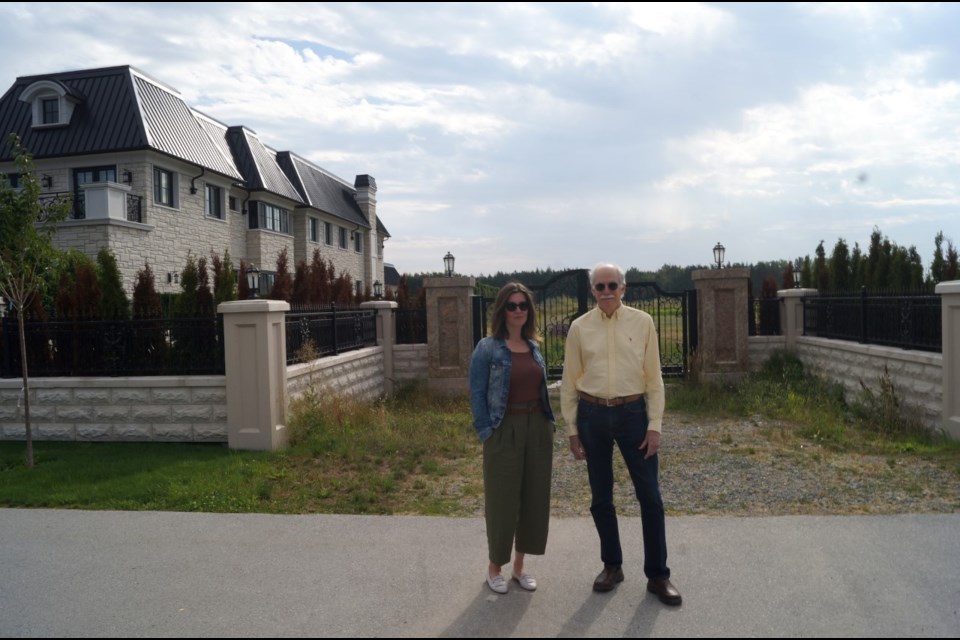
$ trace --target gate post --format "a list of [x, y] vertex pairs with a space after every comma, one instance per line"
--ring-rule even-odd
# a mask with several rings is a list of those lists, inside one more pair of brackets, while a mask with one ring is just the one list
[[470, 359], [473, 351], [473, 330], [471, 296], [476, 285], [473, 277], [425, 277], [423, 285], [426, 289], [427, 336], [428, 356], [428, 389], [444, 394], [467, 393], [469, 386], [468, 380]]
[[787, 350], [794, 350], [796, 346], [796, 338], [803, 335], [804, 321], [803, 312], [804, 314], [803, 298], [818, 296], [820, 292], [816, 289], [793, 288], [795, 289], [778, 290], [777, 294], [784, 302], [783, 312], [780, 318], [780, 326], [781, 334], [785, 339], [785, 346]]
[[953, 439], [960, 439], [960, 395], [956, 391], [960, 386], [960, 280], [956, 281], [943, 282], [936, 285], [935, 292], [941, 296], [942, 322], [942, 425], [945, 432]]
[[287, 378], [285, 316], [291, 306], [285, 301], [257, 299], [221, 303], [216, 310], [223, 315], [228, 432], [228, 447], [232, 449], [275, 450], [286, 446], [288, 432], [286, 426]]
[[360, 309], [374, 309], [377, 313], [376, 322], [377, 344], [383, 348], [384, 378], [384, 389], [386, 397], [392, 396], [395, 390], [394, 355], [394, 347], [396, 343], [396, 320], [395, 311], [398, 307], [398, 303], [394, 301], [379, 300], [360, 303]]
[[699, 345], [696, 356], [697, 375], [704, 381], [735, 381], [747, 374], [749, 370], [747, 343], [748, 325], [748, 295], [750, 284], [750, 270], [745, 268], [729, 268], [725, 269], [709, 269], [693, 271], [692, 275], [698, 295], [698, 331]]

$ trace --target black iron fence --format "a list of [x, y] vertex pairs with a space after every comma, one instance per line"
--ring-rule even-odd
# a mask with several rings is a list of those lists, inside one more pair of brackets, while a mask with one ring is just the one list
[[942, 352], [942, 307], [940, 295], [875, 295], [863, 291], [858, 295], [825, 295], [803, 299], [804, 335], [847, 340], [868, 344], [873, 344], [936, 352]]
[[427, 316], [425, 308], [403, 309], [395, 309], [395, 317], [396, 323], [395, 327], [397, 344], [425, 344], [427, 341]]
[[748, 320], [749, 324], [748, 335], [753, 336], [775, 336], [781, 334], [780, 319], [782, 301], [778, 298], [751, 298], [749, 302]]
[[[86, 320], [25, 321], [25, 339], [29, 376], [34, 377], [101, 376], [209, 375], [224, 375], [223, 325], [221, 315], [202, 318]], [[22, 376], [21, 352], [17, 320], [9, 315], [0, 321], [0, 378], [18, 378]]]
[[358, 349], [377, 344], [376, 328], [376, 310], [338, 310], [335, 305], [330, 305], [330, 311], [303, 311], [288, 313], [286, 317], [286, 333], [287, 365], [301, 362], [311, 350], [318, 356], [335, 355], [344, 351]]

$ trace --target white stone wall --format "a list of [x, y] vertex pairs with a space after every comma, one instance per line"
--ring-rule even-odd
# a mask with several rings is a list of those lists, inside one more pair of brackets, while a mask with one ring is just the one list
[[[932, 428], [939, 428], [942, 421], [942, 381], [943, 359], [941, 354], [872, 345], [865, 345], [847, 341], [798, 336], [795, 353], [809, 373], [840, 383], [843, 387], [848, 401], [855, 401], [862, 392], [861, 382], [876, 394], [880, 389], [879, 381], [886, 368], [901, 402], [913, 408], [923, 423]], [[758, 371], [773, 351], [785, 349], [784, 336], [755, 336], [748, 339], [750, 372]]]
[[837, 381], [844, 386], [848, 399], [854, 399], [862, 391], [861, 382], [875, 393], [880, 391], [879, 380], [886, 368], [899, 398], [903, 404], [914, 408], [923, 423], [934, 428], [941, 427], [943, 394], [942, 383], [943, 359], [941, 354], [906, 350], [875, 345], [866, 345], [845, 341], [811, 337], [797, 337], [797, 354], [807, 370], [817, 375]]
[[768, 360], [772, 353], [785, 348], [785, 338], [782, 336], [751, 336], [747, 338], [749, 370], [752, 373], [760, 370], [764, 363]]
[[426, 380], [429, 372], [428, 353], [428, 345], [424, 344], [412, 344], [394, 345], [393, 350], [394, 377], [397, 384], [401, 384], [418, 380]]
[[[227, 438], [227, 414], [225, 376], [170, 376], [134, 378], [38, 378], [31, 381], [31, 424], [35, 440], [225, 442]], [[0, 380], [0, 440], [21, 440], [25, 438], [25, 430], [20, 380]]]
[[377, 346], [321, 358], [312, 362], [288, 366], [287, 371], [287, 391], [290, 399], [296, 398], [311, 387], [341, 395], [357, 396], [367, 400], [375, 400], [385, 395], [385, 385], [383, 347]]

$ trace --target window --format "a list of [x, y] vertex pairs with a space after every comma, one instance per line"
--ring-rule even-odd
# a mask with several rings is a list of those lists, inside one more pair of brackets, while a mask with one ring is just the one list
[[237, 204], [238, 204], [237, 199], [235, 196], [229, 196], [228, 201], [229, 205], [229, 209], [234, 212], [239, 210], [238, 209]]
[[289, 212], [285, 209], [265, 203], [258, 203], [258, 228], [289, 234]]
[[333, 237], [332, 224], [329, 222], [324, 222], [324, 232], [325, 244], [333, 246]]
[[359, 230], [353, 233], [354, 243], [354, 250], [359, 253], [362, 253], [363, 249], [363, 236]]
[[170, 207], [174, 207], [173, 188], [173, 172], [154, 167], [154, 201], [158, 204], [165, 205]]
[[356, 295], [358, 296], [362, 296], [363, 294], [363, 284], [360, 280], [356, 280], [355, 283], [355, 287]]
[[319, 242], [319, 220], [310, 216], [308, 219], [308, 237], [311, 242]]
[[20, 173], [7, 173], [6, 176], [8, 185], [12, 188], [15, 189], [19, 188], [20, 178]]
[[60, 120], [59, 110], [59, 98], [45, 98], [41, 100], [42, 118], [42, 124], [59, 124]]
[[205, 188], [205, 211], [208, 216], [220, 219], [223, 219], [223, 192], [220, 187], [213, 185], [207, 184]]
[[339, 235], [339, 247], [342, 249], [346, 249], [348, 245], [347, 240], [347, 230], [343, 227], [338, 227]]
[[49, 128], [69, 125], [75, 107], [84, 101], [83, 97], [72, 92], [59, 82], [50, 80], [39, 80], [28, 86], [19, 96], [19, 101], [30, 105], [31, 119], [31, 126], [35, 128]]

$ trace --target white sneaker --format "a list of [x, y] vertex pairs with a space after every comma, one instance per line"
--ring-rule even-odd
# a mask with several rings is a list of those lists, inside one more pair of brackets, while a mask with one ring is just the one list
[[508, 590], [507, 584], [502, 575], [490, 576], [488, 572], [487, 577], [487, 583], [490, 589], [496, 593], [501, 594], [506, 594]]
[[521, 573], [520, 577], [516, 573], [512, 573], [512, 579], [515, 581], [524, 589], [528, 591], [535, 591], [537, 588], [537, 583], [534, 577], [526, 573]]

